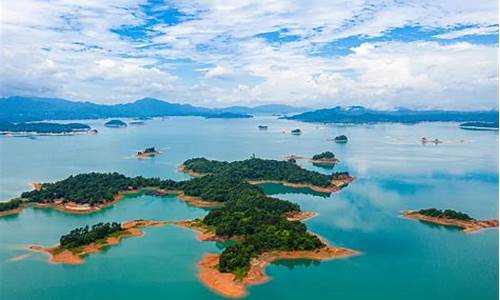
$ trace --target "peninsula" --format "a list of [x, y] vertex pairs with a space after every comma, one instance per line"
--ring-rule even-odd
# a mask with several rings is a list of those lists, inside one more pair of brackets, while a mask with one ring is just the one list
[[87, 226], [71, 230], [68, 234], [61, 236], [59, 245], [52, 247], [46, 247], [38, 245], [32, 245], [27, 248], [31, 251], [47, 253], [50, 257], [49, 262], [57, 264], [83, 264], [85, 255], [98, 252], [107, 247], [118, 244], [125, 238], [132, 237], [139, 237], [144, 234], [140, 229], [144, 227], [155, 226], [161, 226], [167, 224], [167, 222], [159, 221], [134, 220], [120, 224], [115, 222], [111, 223], [99, 223], [91, 226]]
[[496, 220], [477, 220], [464, 213], [448, 209], [442, 210], [434, 208], [429, 208], [416, 211], [411, 210], [403, 212], [403, 216], [408, 219], [416, 220], [447, 226], [462, 228], [464, 232], [475, 232], [481, 230], [481, 229], [498, 227], [500, 221]]

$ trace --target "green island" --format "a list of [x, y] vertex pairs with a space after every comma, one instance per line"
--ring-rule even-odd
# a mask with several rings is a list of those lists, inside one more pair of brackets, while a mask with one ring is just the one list
[[65, 124], [44, 122], [22, 123], [13, 123], [5, 121], [0, 121], [0, 132], [4, 134], [21, 133], [32, 133], [42, 135], [58, 135], [67, 134], [82, 133], [87, 132], [91, 129], [88, 125], [80, 123], [69, 123]]
[[404, 211], [402, 215], [406, 218], [436, 224], [461, 228], [465, 232], [474, 232], [486, 228], [491, 228], [498, 227], [498, 220], [478, 220], [465, 213], [449, 209], [444, 209], [444, 210], [433, 208], [426, 209]]
[[[254, 157], [246, 160], [230, 162], [213, 161], [203, 158], [190, 159], [184, 162], [183, 171], [201, 173], [205, 175], [178, 182], [156, 178], [129, 177], [116, 173], [91, 173], [75, 175], [54, 183], [44, 183], [29, 192], [22, 193], [20, 203], [30, 203], [59, 206], [70, 203], [78, 208], [84, 205], [86, 213], [94, 212], [91, 208], [114, 204], [122, 193], [145, 190], [157, 196], [173, 193], [198, 201], [189, 204], [217, 203], [221, 205], [211, 210], [204, 218], [192, 221], [175, 222], [176, 224], [198, 230], [211, 235], [218, 240], [234, 240], [233, 244], [225, 248], [220, 255], [212, 254], [206, 256], [200, 263], [200, 277], [206, 285], [222, 294], [237, 297], [245, 294], [247, 285], [263, 282], [267, 278], [264, 272], [265, 265], [275, 260], [284, 259], [305, 259], [322, 260], [354, 255], [358, 252], [348, 249], [330, 246], [313, 233], [308, 232], [307, 226], [300, 222], [315, 215], [310, 212], [302, 212], [297, 204], [268, 196], [255, 184], [268, 181], [300, 184], [311, 187], [326, 188], [336, 187], [333, 191], [346, 186], [352, 179], [347, 172], [327, 175], [303, 169], [294, 164], [282, 161], [259, 159]], [[82, 228], [78, 228], [61, 237], [59, 246], [55, 248], [46, 248], [39, 246], [32, 246], [29, 250], [50, 253], [53, 261], [81, 263], [81, 256], [98, 251], [103, 240], [109, 241], [110, 236], [123, 235], [122, 226], [116, 223], [107, 223]], [[165, 224], [169, 221], [145, 221], [137, 226], [148, 226], [144, 222], [149, 222]], [[54, 254], [65, 252], [62, 257]], [[228, 278], [226, 274], [232, 274], [229, 280], [223, 281]], [[344, 184], [336, 185], [338, 180]]]
[[147, 148], [143, 151], [139, 151], [138, 153], [137, 151], [136, 158], [141, 159], [143, 159], [156, 156], [157, 155], [161, 153], [154, 147], [149, 147], [150, 148]]
[[335, 156], [335, 154], [329, 151], [326, 151], [321, 153], [313, 155], [312, 159], [311, 157], [311, 161], [313, 164], [317, 164], [321, 165], [323, 164], [330, 165], [338, 163], [339, 161]]

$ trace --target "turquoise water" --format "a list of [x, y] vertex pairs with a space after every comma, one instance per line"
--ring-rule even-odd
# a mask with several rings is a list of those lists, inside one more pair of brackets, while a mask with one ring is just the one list
[[[363, 255], [347, 259], [316, 263], [308, 261], [283, 261], [271, 265], [267, 270], [273, 279], [268, 283], [250, 288], [248, 299], [314, 299], [498, 299], [498, 230], [487, 230], [472, 234], [465, 234], [455, 229], [406, 220], [398, 216], [399, 210], [432, 207], [458, 209], [478, 218], [498, 218], [498, 132], [459, 130], [456, 123], [400, 124], [342, 126], [309, 124], [260, 117], [246, 120], [207, 120], [199, 118], [174, 118], [148, 121], [148, 125], [118, 129], [104, 128], [102, 120], [90, 121], [100, 131], [96, 136], [40, 137], [33, 139], [0, 137], [0, 200], [6, 200], [29, 188], [32, 181], [54, 181], [83, 171], [116, 171], [129, 175], [155, 176], [179, 180], [189, 178], [175, 169], [185, 159], [200, 156], [224, 160], [244, 159], [254, 154], [260, 157], [279, 159], [288, 154], [308, 156], [327, 150], [333, 151], [342, 162], [333, 170], [347, 170], [359, 178], [347, 188], [331, 196], [302, 189], [292, 189], [277, 185], [263, 185], [264, 191], [277, 197], [299, 203], [303, 209], [317, 211], [320, 215], [306, 222], [309, 228], [336, 244], [361, 251]], [[196, 264], [205, 252], [219, 252], [223, 246], [214, 242], [198, 242], [193, 231], [171, 226], [145, 229], [145, 237], [125, 240], [122, 244], [87, 258], [87, 262], [80, 266], [49, 265], [44, 254], [32, 254], [22, 260], [12, 262], [11, 258], [27, 253], [22, 248], [34, 243], [49, 245], [56, 244], [59, 236], [75, 227], [102, 221], [121, 221], [138, 218], [176, 220], [203, 216], [207, 211], [192, 207], [172, 196], [161, 198], [142, 195], [127, 198], [114, 206], [91, 215], [71, 215], [48, 209], [26, 209], [21, 215], [0, 218], [0, 299], [215, 299], [220, 298], [197, 281]], [[154, 159], [140, 161], [132, 158], [134, 153], [149, 146], [158, 147], [163, 153]], [[418, 140], [423, 136], [440, 138], [445, 143], [438, 145], [421, 145]], [[347, 134], [350, 143], [340, 145], [326, 140], [340, 134]], [[299, 160], [305, 168], [324, 172], [330, 171]], [[302, 128], [302, 136], [292, 136], [281, 131]], [[257, 131], [257, 124], [269, 125], [269, 131]]]

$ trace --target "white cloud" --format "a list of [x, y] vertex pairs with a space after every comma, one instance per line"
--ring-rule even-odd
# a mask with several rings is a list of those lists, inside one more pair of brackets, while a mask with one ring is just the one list
[[[141, 0], [125, 0], [118, 5], [106, 0], [79, 1], [61, 0], [49, 1], [18, 0], [2, 2], [1, 27], [2, 50], [1, 95], [29, 95], [54, 96], [105, 102], [129, 101], [146, 96], [216, 106], [240, 103], [245, 104], [278, 102], [300, 105], [323, 106], [359, 104], [375, 107], [411, 106], [416, 107], [486, 108], [498, 106], [498, 45], [484, 45], [462, 42], [440, 43], [424, 41], [402, 42], [367, 42], [352, 48], [348, 55], [317, 56], [312, 54], [322, 44], [353, 36], [382, 36], [392, 29], [407, 26], [419, 26], [423, 28], [443, 28], [451, 31], [437, 36], [443, 39], [498, 32], [498, 3], [494, 1], [426, 1], [343, 1], [339, 0], [277, 1], [173, 1], [176, 8], [195, 17], [175, 25], [157, 24], [152, 27], [153, 38], [137, 41], [122, 38], [110, 30], [126, 26], [145, 24], [150, 17], [140, 10]], [[297, 35], [298, 40], [287, 43], [268, 43], [264, 38], [255, 38], [257, 34], [276, 31], [286, 29], [285, 35]], [[190, 71], [179, 62], [191, 61]], [[470, 24], [468, 29], [452, 30]]]
[[473, 35], [483, 35], [498, 34], [498, 26], [493, 26], [491, 27], [480, 27], [468, 28], [464, 29], [441, 34], [434, 36], [441, 39], [452, 39]]
[[205, 73], [205, 77], [208, 78], [215, 78], [219, 77], [223, 78], [224, 77], [232, 74], [233, 72], [229, 69], [225, 67], [221, 66], [217, 66], [209, 70]]

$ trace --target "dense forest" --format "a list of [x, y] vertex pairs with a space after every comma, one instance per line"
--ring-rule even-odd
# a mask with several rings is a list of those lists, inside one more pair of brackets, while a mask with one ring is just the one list
[[87, 226], [71, 230], [68, 234], [61, 236], [60, 241], [60, 247], [65, 248], [75, 248], [81, 246], [90, 244], [97, 241], [105, 238], [115, 233], [119, 232], [123, 230], [119, 223], [114, 222], [112, 223], [100, 223], [90, 226], [92, 227]]
[[467, 214], [449, 209], [442, 210], [434, 208], [430, 208], [428, 209], [423, 209], [418, 211], [420, 214], [431, 217], [444, 218], [452, 219], [469, 221], [470, 220], [475, 220]]
[[320, 154], [315, 154], [312, 158], [312, 160], [328, 160], [335, 159], [335, 154], [329, 151], [325, 151], [327, 152], [318, 153]]
[[6, 202], [0, 202], [0, 212], [4, 211], [11, 210], [15, 209], [21, 206], [22, 202], [21, 200], [16, 198], [17, 199], [12, 199]]
[[330, 185], [332, 179], [334, 179], [333, 175], [326, 175], [318, 172], [306, 170], [295, 164], [285, 161], [269, 160], [256, 158], [252, 158], [242, 161], [224, 162], [209, 160], [202, 158], [189, 159], [183, 165], [190, 170], [199, 173], [217, 173], [230, 177], [248, 180], [267, 180], [286, 181], [292, 183], [301, 183], [310, 184], [321, 187], [326, 187]]
[[304, 223], [286, 220], [287, 213], [300, 211], [300, 207], [295, 203], [266, 196], [260, 188], [245, 182], [249, 179], [285, 180], [293, 182], [314, 182], [324, 184], [323, 179], [328, 185], [333, 177], [305, 170], [293, 164], [286, 162], [253, 158], [243, 161], [229, 162], [210, 161], [203, 158], [187, 160], [184, 165], [195, 172], [211, 174], [201, 177], [195, 178], [179, 184], [179, 188], [189, 195], [197, 196], [206, 201], [217, 201], [226, 202], [223, 207], [211, 210], [202, 222], [210, 228], [215, 230], [216, 235], [228, 238], [237, 237], [237, 242], [223, 251], [220, 257], [218, 269], [222, 272], [232, 272], [239, 276], [245, 276], [250, 266], [251, 258], [267, 251], [276, 250], [313, 250], [325, 245], [315, 236], [308, 233]]
[[[247, 273], [252, 258], [264, 252], [274, 250], [311, 250], [326, 246], [317, 237], [309, 233], [302, 222], [287, 220], [286, 214], [300, 211], [299, 205], [267, 196], [259, 187], [248, 183], [247, 180], [282, 180], [309, 183], [320, 186], [328, 186], [331, 180], [347, 176], [348, 172], [339, 172], [329, 175], [306, 170], [285, 161], [267, 160], [254, 158], [229, 163], [198, 158], [187, 160], [184, 164], [187, 168], [200, 173], [208, 173], [208, 175], [178, 182], [156, 178], [129, 177], [116, 173], [93, 173], [81, 174], [53, 183], [43, 183], [41, 189], [23, 193], [22, 197], [31, 202], [48, 202], [58, 199], [80, 203], [88, 203], [92, 205], [112, 200], [118, 192], [148, 187], [176, 190], [182, 190], [186, 195], [195, 196], [205, 201], [217, 201], [224, 202], [224, 206], [210, 211], [200, 222], [214, 230], [216, 235], [229, 239], [237, 237], [235, 244], [226, 248], [221, 254], [218, 267], [221, 272], [231, 272], [241, 277]], [[70, 248], [90, 243], [120, 230], [119, 223], [102, 223], [89, 227], [78, 228], [61, 237], [61, 246]]]
[[164, 189], [172, 189], [176, 187], [176, 182], [171, 180], [162, 180], [158, 178], [145, 178], [140, 176], [131, 178], [117, 173], [86, 173], [68, 177], [66, 179], [52, 183], [43, 183], [40, 190], [35, 190], [23, 193], [20, 196], [30, 202], [43, 202], [41, 203], [51, 202], [56, 199], [61, 199], [74, 202], [81, 204], [88, 204], [93, 205], [112, 201], [117, 193], [121, 191], [133, 190], [148, 187], [156, 187]]

